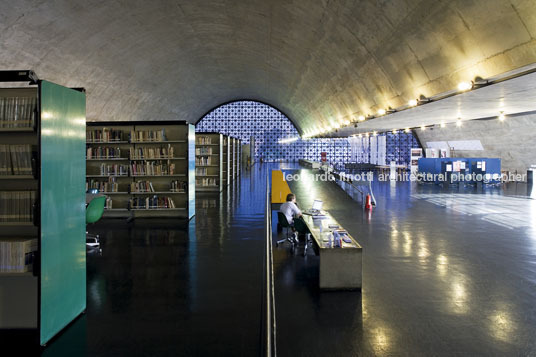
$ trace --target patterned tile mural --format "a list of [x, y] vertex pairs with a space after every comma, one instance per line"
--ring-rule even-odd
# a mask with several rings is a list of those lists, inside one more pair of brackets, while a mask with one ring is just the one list
[[[302, 140], [293, 124], [283, 113], [268, 105], [253, 101], [238, 101], [226, 104], [215, 109], [209, 113], [196, 124], [196, 132], [217, 132], [241, 139], [244, 144], [248, 144], [251, 136], [255, 137], [255, 160], [269, 162], [283, 161], [288, 162], [296, 162], [302, 158], [316, 161], [320, 161], [321, 153], [326, 151], [328, 163], [339, 164], [351, 162], [352, 150], [348, 139], [344, 138]], [[403, 134], [405, 138], [399, 137], [391, 133], [391, 138], [387, 132], [387, 147], [386, 160], [409, 161], [409, 147], [399, 147], [417, 143], [411, 134]], [[296, 141], [285, 143], [279, 141], [291, 138], [298, 138]], [[365, 163], [369, 160], [367, 155]]]

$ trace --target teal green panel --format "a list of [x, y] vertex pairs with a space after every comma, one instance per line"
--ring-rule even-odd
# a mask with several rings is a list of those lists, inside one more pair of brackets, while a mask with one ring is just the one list
[[188, 218], [192, 218], [195, 214], [195, 126], [191, 124], [187, 124], [188, 126], [188, 194], [189, 198], [188, 211]]
[[86, 306], [86, 265], [85, 230], [85, 128], [86, 102], [84, 93], [43, 81], [41, 87], [41, 253], [40, 343], [44, 344], [82, 312]]

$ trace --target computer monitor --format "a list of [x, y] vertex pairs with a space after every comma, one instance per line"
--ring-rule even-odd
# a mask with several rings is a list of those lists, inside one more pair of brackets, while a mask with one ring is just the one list
[[323, 201], [319, 200], [314, 200], [312, 207], [312, 210], [320, 211], [322, 209]]

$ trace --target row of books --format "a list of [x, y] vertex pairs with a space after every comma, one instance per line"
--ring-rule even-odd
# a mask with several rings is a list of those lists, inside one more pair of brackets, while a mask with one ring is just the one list
[[139, 181], [135, 182], [131, 182], [131, 192], [137, 192], [135, 193], [146, 192], [155, 192], [155, 190], [151, 181]]
[[154, 142], [167, 141], [165, 133], [165, 128], [160, 130], [135, 131], [133, 129], [130, 133], [130, 141], [133, 142]]
[[32, 146], [28, 144], [21, 145], [0, 145], [0, 175], [32, 175], [33, 171], [32, 166], [32, 154], [33, 156]]
[[181, 181], [175, 180], [170, 182], [170, 191], [175, 192], [186, 192], [186, 191], [188, 187], [188, 183], [185, 181]]
[[206, 157], [200, 156], [202, 157], [196, 157], [195, 164], [199, 166], [205, 166], [213, 164], [210, 156]]
[[103, 128], [104, 129], [88, 130], [86, 133], [86, 142], [112, 142], [125, 141], [124, 132], [120, 130], [118, 130]]
[[35, 253], [38, 249], [37, 239], [33, 238], [0, 238], [0, 273], [21, 273], [33, 271], [33, 266]]
[[109, 147], [103, 146], [105, 147], [88, 147], [87, 150], [86, 155], [86, 159], [102, 159], [121, 158], [121, 149], [118, 147]]
[[196, 178], [196, 186], [203, 187], [216, 187], [218, 186], [216, 178]]
[[113, 208], [112, 199], [113, 198], [107, 197], [105, 203], [105, 209], [111, 209]]
[[196, 144], [203, 145], [212, 144], [212, 138], [207, 136], [196, 137]]
[[176, 208], [174, 201], [170, 197], [164, 196], [155, 196], [149, 197], [137, 197], [130, 199], [129, 204], [130, 209], [157, 209], [172, 208]]
[[169, 164], [164, 162], [156, 161], [147, 162], [139, 163], [134, 162], [130, 164], [131, 173], [133, 176], [140, 175], [174, 175], [175, 169], [175, 164]]
[[146, 148], [148, 147], [140, 148], [130, 148], [130, 159], [149, 159], [170, 158], [174, 158], [174, 148], [169, 144], [166, 146], [154, 147]]
[[196, 166], [195, 173], [197, 175], [198, 175], [202, 176], [207, 175], [207, 168], [197, 167]]
[[127, 165], [113, 164], [101, 164], [100, 169], [100, 175], [103, 176], [113, 175], [118, 176], [128, 176], [129, 170], [129, 166]]
[[36, 197], [36, 191], [0, 191], [0, 222], [33, 222], [33, 207]]
[[35, 121], [37, 98], [33, 97], [0, 97], [0, 128], [33, 128]]
[[98, 189], [99, 192], [118, 192], [118, 184], [115, 177], [109, 177], [107, 181], [98, 180], [92, 179], [86, 181], [86, 192], [90, 189]]
[[200, 147], [195, 149], [195, 154], [198, 155], [212, 155], [213, 152], [212, 147]]

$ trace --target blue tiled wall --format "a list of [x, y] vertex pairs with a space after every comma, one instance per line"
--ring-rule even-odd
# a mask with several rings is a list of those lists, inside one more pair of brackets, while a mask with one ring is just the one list
[[[262, 157], [263, 161], [268, 162], [282, 161], [293, 162], [297, 161], [301, 158], [320, 161], [321, 152], [326, 152], [328, 161], [333, 164], [341, 164], [350, 161], [350, 145], [346, 138], [296, 140], [290, 143], [278, 143], [281, 139], [298, 137], [299, 135], [295, 127], [285, 115], [276, 109], [265, 104], [253, 101], [237, 101], [216, 108], [199, 121], [196, 126], [196, 132], [217, 132], [241, 139], [244, 144], [248, 144], [251, 136], [255, 137], [255, 160], [258, 161]], [[396, 134], [389, 133], [381, 135], [387, 135], [387, 160], [395, 159], [397, 162], [408, 161], [410, 148], [416, 141], [411, 134]], [[402, 135], [399, 139], [396, 135]]]

